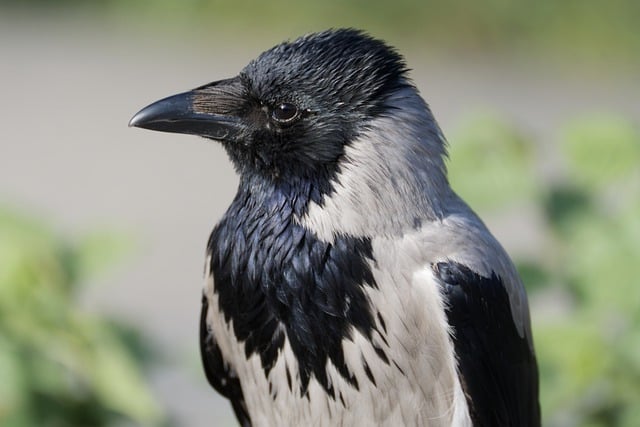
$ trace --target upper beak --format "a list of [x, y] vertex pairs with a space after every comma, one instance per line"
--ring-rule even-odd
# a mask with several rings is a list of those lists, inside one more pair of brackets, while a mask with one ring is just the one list
[[129, 123], [130, 126], [166, 132], [192, 134], [206, 137], [217, 140], [231, 141], [240, 139], [244, 128], [243, 121], [238, 115], [242, 105], [242, 89], [238, 78], [218, 81], [187, 92], [168, 97], [151, 104], [141, 110], [133, 116]]

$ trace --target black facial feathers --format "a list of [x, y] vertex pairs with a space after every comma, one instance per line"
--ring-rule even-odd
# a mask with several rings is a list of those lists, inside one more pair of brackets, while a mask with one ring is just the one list
[[[346, 146], [355, 140], [367, 127], [369, 122], [386, 111], [385, 101], [396, 91], [411, 84], [406, 76], [406, 67], [400, 54], [382, 42], [355, 30], [334, 30], [305, 36], [290, 42], [283, 43], [263, 53], [244, 68], [239, 76], [243, 86], [241, 115], [247, 130], [242, 144], [223, 143], [240, 173], [258, 173], [269, 179], [285, 179], [293, 175], [316, 179], [317, 174], [327, 174], [333, 171]], [[297, 112], [288, 120], [278, 119], [282, 108]], [[201, 106], [207, 102], [205, 96], [197, 99]]]

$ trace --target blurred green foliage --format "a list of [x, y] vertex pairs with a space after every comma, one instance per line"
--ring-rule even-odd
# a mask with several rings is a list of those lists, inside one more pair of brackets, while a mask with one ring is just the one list
[[488, 214], [493, 210], [503, 210], [514, 202], [527, 200], [544, 220], [542, 230], [545, 243], [536, 256], [516, 260], [531, 297], [535, 339], [541, 375], [541, 402], [546, 426], [636, 426], [640, 417], [640, 221], [640, 130], [631, 122], [605, 115], [596, 115], [569, 122], [558, 134], [556, 152], [565, 165], [560, 177], [550, 182], [537, 175], [536, 158], [537, 147], [534, 140], [493, 116], [477, 117], [461, 127], [451, 140], [451, 178], [453, 187], [474, 206]]
[[157, 425], [164, 418], [144, 381], [142, 372], [145, 348], [134, 329], [82, 310], [76, 299], [89, 278], [108, 267], [124, 254], [127, 243], [122, 237], [112, 234], [93, 234], [74, 242], [59, 237], [47, 225], [0, 207], [0, 320], [0, 425], [8, 427], [37, 426], [106, 426], [129, 421], [139, 425]]
[[531, 199], [537, 190], [536, 182], [531, 179], [534, 169], [534, 147], [529, 139], [513, 126], [500, 119], [497, 114], [481, 113], [469, 118], [460, 125], [455, 136], [455, 143], [450, 146], [450, 156], [454, 159], [448, 166], [451, 183], [458, 193], [462, 194], [467, 202], [473, 206], [480, 207], [500, 206], [506, 203]]
[[238, 37], [261, 38], [266, 34], [295, 36], [311, 31], [334, 27], [353, 27], [362, 28], [391, 41], [401, 38], [422, 48], [474, 52], [502, 51], [529, 57], [541, 52], [547, 61], [550, 54], [562, 61], [580, 66], [583, 59], [611, 67], [611, 61], [638, 64], [640, 60], [640, 34], [637, 29], [640, 18], [640, 3], [636, 0], [567, 0], [563, 1], [549, 0], [527, 1], [492, 0], [488, 1], [408, 0], [387, 1], [383, 0], [327, 0], [323, 1], [277, 0], [262, 2], [246, 0], [95, 0], [61, 0], [53, 2], [48, 0], [0, 0], [0, 5], [45, 9], [97, 11], [100, 16], [129, 21], [135, 27], [147, 26], [160, 33], [187, 33], [196, 29], [224, 34], [224, 42], [234, 40]]

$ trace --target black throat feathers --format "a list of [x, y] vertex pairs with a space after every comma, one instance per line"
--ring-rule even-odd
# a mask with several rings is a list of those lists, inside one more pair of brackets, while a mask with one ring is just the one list
[[[289, 183], [278, 185], [260, 180], [243, 179], [233, 203], [210, 237], [208, 251], [211, 257], [210, 268], [214, 278], [214, 292], [218, 294], [219, 307], [227, 322], [231, 321], [237, 340], [244, 343], [246, 356], [259, 355], [266, 376], [270, 373], [287, 339], [298, 362], [301, 393], [306, 394], [310, 378], [314, 376], [330, 396], [336, 397], [326, 373], [328, 359], [352, 386], [358, 388], [357, 380], [345, 365], [342, 342], [351, 338], [353, 327], [369, 339], [376, 326], [374, 317], [364, 288], [377, 286], [370, 267], [374, 262], [370, 238], [339, 235], [330, 243], [320, 240], [311, 232], [296, 222], [295, 217], [303, 213], [310, 200], [319, 199], [320, 195], [311, 184], [293, 185]], [[288, 377], [291, 368], [287, 367]]]

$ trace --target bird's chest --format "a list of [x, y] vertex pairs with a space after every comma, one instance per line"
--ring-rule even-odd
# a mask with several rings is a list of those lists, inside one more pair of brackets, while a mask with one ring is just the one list
[[352, 379], [345, 365], [342, 344], [356, 330], [369, 337], [375, 327], [372, 312], [365, 290], [376, 286], [371, 270], [372, 263], [371, 246], [369, 239], [344, 237], [331, 242], [322, 241], [279, 211], [275, 216], [258, 215], [249, 217], [229, 216], [215, 229], [209, 244], [210, 258], [208, 270], [212, 277], [212, 288], [220, 314], [231, 327], [232, 339], [243, 345], [246, 357], [258, 356], [265, 377], [269, 375], [287, 343], [298, 367], [288, 374], [299, 378], [301, 393], [306, 393], [310, 378], [315, 378], [329, 394], [333, 392], [331, 382], [326, 373], [326, 365], [330, 361], [347, 381]]
[[345, 237], [329, 243], [318, 240], [310, 233], [295, 224], [243, 227], [221, 224], [210, 241], [207, 294], [210, 300], [209, 324], [226, 358], [237, 372], [243, 386], [249, 410], [265, 420], [265, 425], [322, 425], [340, 421], [350, 424], [418, 425], [434, 414], [442, 414], [442, 423], [432, 421], [432, 425], [450, 425], [453, 401], [464, 401], [455, 370], [455, 363], [436, 283], [426, 270], [412, 275], [408, 268], [411, 261], [390, 256], [388, 247], [375, 249], [370, 240]]

